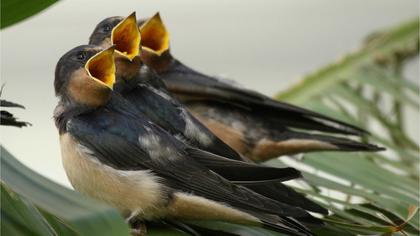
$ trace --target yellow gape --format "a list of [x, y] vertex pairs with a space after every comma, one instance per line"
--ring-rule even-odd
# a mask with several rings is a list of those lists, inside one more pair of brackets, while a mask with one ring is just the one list
[[114, 55], [114, 46], [111, 47], [98, 53], [89, 59], [86, 64], [85, 68], [91, 78], [97, 81], [102, 84], [103, 84], [112, 89], [115, 82], [115, 74], [116, 68], [115, 70]]
[[142, 39], [142, 49], [160, 56], [161, 54], [169, 49], [169, 34], [167, 30], [160, 17], [159, 13], [156, 13], [153, 17], [148, 20], [140, 27], [140, 31]]
[[111, 36], [111, 41], [115, 46], [116, 52], [125, 56], [131, 60], [135, 57], [140, 54], [140, 44], [141, 38], [139, 30], [137, 26], [136, 16], [135, 12], [126, 18], [113, 28]]

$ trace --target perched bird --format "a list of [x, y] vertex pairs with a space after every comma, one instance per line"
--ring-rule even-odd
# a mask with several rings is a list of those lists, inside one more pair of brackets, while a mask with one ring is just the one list
[[318, 113], [285, 103], [274, 100], [257, 92], [240, 87], [229, 81], [202, 74], [188, 67], [172, 56], [169, 49], [169, 34], [158, 13], [149, 19], [139, 21], [142, 43], [141, 57], [143, 62], [157, 72], [163, 80], [170, 92], [188, 107], [189, 111], [215, 134], [226, 143], [243, 155], [255, 161], [264, 161], [282, 155], [316, 151], [378, 151], [383, 149], [374, 145], [362, 143], [339, 137], [307, 133], [291, 130], [295, 128], [307, 131], [320, 131], [341, 134], [361, 135], [367, 133], [364, 130]]
[[[202, 159], [209, 160], [213, 159], [213, 154], [193, 148], [178, 140], [155, 124], [141, 113], [136, 111], [132, 105], [112, 90], [115, 79], [114, 47], [102, 51], [99, 46], [83, 45], [72, 49], [61, 57], [56, 66], [54, 86], [56, 94], [59, 98], [54, 117], [59, 132], [63, 164], [70, 182], [77, 191], [106, 202], [120, 210], [130, 223], [163, 218], [175, 219], [220, 220], [244, 224], [259, 225], [290, 235], [313, 235], [310, 231], [292, 217], [309, 217], [308, 213], [302, 209], [277, 202], [254, 192], [245, 187], [234, 184], [207, 168], [197, 160]], [[270, 170], [275, 168], [264, 167], [228, 159], [224, 159], [227, 165], [239, 170], [241, 166], [259, 168]]]
[[[116, 45], [116, 79], [115, 90], [134, 105], [135, 109], [144, 114], [155, 123], [167, 131], [173, 136], [190, 145], [230, 159], [245, 160], [215, 136], [189, 113], [186, 108], [170, 95], [161, 79], [145, 65], [138, 61], [135, 55], [126, 52], [134, 52], [140, 48], [139, 42], [140, 37], [136, 23], [135, 17], [133, 14], [126, 18], [120, 17], [110, 17], [100, 22], [95, 29], [90, 38], [90, 44], [105, 46]], [[257, 170], [246, 170], [242, 168], [241, 172], [225, 170], [231, 166], [226, 166], [224, 159], [219, 163], [219, 159], [215, 158], [210, 160], [198, 160], [204, 165], [231, 181], [242, 182], [248, 178], [254, 179], [253, 183], [247, 182], [246, 186], [264, 195], [279, 201], [311, 211], [327, 215], [327, 210], [281, 183], [277, 182], [264, 183], [260, 182], [267, 179], [267, 173], [256, 172]], [[271, 177], [276, 180], [286, 180], [301, 177], [294, 169], [286, 168], [282, 172]], [[261, 180], [259, 183], [254, 180]]]
[[171, 98], [166, 88], [161, 79], [157, 78], [157, 75], [139, 60], [140, 46], [140, 35], [135, 14], [131, 14], [130, 16], [124, 19], [123, 17], [111, 17], [100, 22], [94, 30], [89, 40], [89, 44], [108, 47], [115, 43], [117, 52], [116, 56], [117, 82], [115, 89], [136, 106], [136, 108], [145, 114], [154, 122], [172, 134], [184, 139], [193, 145], [210, 152], [237, 160], [241, 160], [240, 155], [211, 132], [188, 112], [187, 109], [175, 100]]

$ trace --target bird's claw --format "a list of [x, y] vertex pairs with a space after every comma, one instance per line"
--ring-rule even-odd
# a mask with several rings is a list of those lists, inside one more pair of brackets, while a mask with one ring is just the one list
[[137, 218], [138, 214], [137, 212], [133, 212], [127, 219], [126, 217], [126, 222], [130, 225], [131, 231], [131, 235], [134, 236], [145, 236], [147, 232], [147, 229], [145, 223], [141, 220]]
[[147, 231], [146, 226], [143, 222], [141, 223], [140, 223], [138, 228], [131, 228], [131, 235], [134, 236], [146, 236]]

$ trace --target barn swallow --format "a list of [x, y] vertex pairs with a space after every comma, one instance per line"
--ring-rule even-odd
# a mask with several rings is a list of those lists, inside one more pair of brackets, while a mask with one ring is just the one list
[[[54, 88], [59, 100], [54, 117], [59, 132], [63, 164], [70, 182], [77, 191], [108, 203], [120, 210], [130, 223], [145, 220], [152, 220], [164, 218], [173, 219], [219, 220], [243, 224], [260, 225], [290, 235], [313, 235], [309, 230], [292, 217], [309, 217], [308, 213], [302, 209], [283, 204], [258, 194], [247, 188], [234, 184], [202, 165], [197, 159], [212, 159], [212, 154], [189, 146], [172, 136], [134, 108], [131, 104], [112, 90], [115, 79], [114, 46], [102, 51], [100, 47], [89, 45], [82, 45], [71, 50], [62, 56], [56, 65]], [[247, 163], [226, 159], [227, 163], [236, 163], [239, 168], [241, 163], [249, 167]], [[253, 164], [257, 168], [264, 168]]]
[[[162, 80], [151, 70], [139, 60], [140, 40], [141, 36], [137, 24], [137, 20], [134, 13], [127, 18], [117, 17], [111, 17], [104, 20], [98, 24], [90, 38], [89, 44], [108, 47], [114, 43], [116, 46], [116, 68], [117, 82], [115, 86], [116, 91], [123, 95], [125, 98], [135, 104], [136, 108], [149, 117], [152, 121], [165, 129], [172, 134], [184, 139], [193, 145], [210, 152], [233, 159], [241, 160], [240, 155], [211, 132], [188, 112], [187, 109], [170, 96]], [[110, 31], [105, 30], [111, 27]], [[132, 52], [132, 54], [128, 53], [126, 51]]]
[[291, 130], [295, 128], [310, 131], [320, 131], [341, 134], [360, 135], [368, 133], [357, 127], [309, 110], [274, 100], [260, 93], [240, 87], [229, 81], [202, 74], [188, 67], [172, 56], [169, 46], [169, 34], [158, 12], [151, 19], [139, 21], [142, 43], [141, 57], [143, 62], [158, 73], [171, 93], [177, 97], [183, 104], [187, 106], [191, 113], [221, 139], [240, 153], [255, 161], [263, 161], [283, 155], [315, 151], [378, 151], [383, 149], [373, 145], [361, 143], [347, 139], [324, 135], [316, 135]]
[[[136, 49], [129, 49], [135, 45], [129, 42], [138, 42], [140, 37], [135, 24], [135, 16], [132, 15], [125, 19], [122, 17], [111, 17], [104, 20], [98, 24], [90, 38], [90, 43], [95, 45], [108, 46], [112, 44], [116, 45], [116, 59], [117, 81], [115, 85], [115, 90], [121, 94], [133, 104], [137, 110], [148, 116], [152, 121], [160, 126], [174, 136], [186, 141], [190, 145], [231, 159], [240, 160], [245, 160], [222, 142], [188, 112], [183, 105], [171, 97], [161, 79], [145, 65], [140, 62], [133, 56], [130, 58], [125, 55], [124, 50], [133, 51]], [[276, 200], [303, 208], [307, 210], [324, 214], [328, 214], [327, 210], [281, 183], [269, 183], [270, 188], [261, 188], [260, 183], [254, 184], [248, 187], [257, 190], [265, 195], [269, 195]], [[225, 165], [219, 163], [215, 160], [208, 161], [200, 160], [202, 164], [232, 181], [240, 182], [247, 178], [263, 180], [266, 175], [258, 176], [262, 174], [257, 172], [247, 171], [243, 169], [241, 173], [224, 170]], [[285, 169], [283, 175], [279, 175], [285, 180], [300, 177], [297, 173], [289, 169]], [[128, 32], [124, 35], [118, 32]], [[127, 28], [127, 30], [121, 30], [121, 28]], [[123, 38], [126, 40], [119, 40]]]

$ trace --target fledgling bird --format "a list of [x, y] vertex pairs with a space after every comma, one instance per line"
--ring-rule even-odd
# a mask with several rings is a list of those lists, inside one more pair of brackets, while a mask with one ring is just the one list
[[[110, 17], [100, 22], [95, 29], [90, 38], [90, 43], [106, 47], [114, 44], [116, 48], [116, 73], [117, 81], [115, 85], [115, 90], [132, 103], [137, 110], [143, 113], [155, 123], [163, 128], [175, 137], [179, 137], [189, 145], [232, 159], [246, 161], [216, 137], [189, 113], [186, 108], [170, 95], [161, 79], [145, 65], [138, 61], [134, 52], [139, 53], [139, 47], [140, 37], [135, 18], [133, 14], [126, 18], [120, 17]], [[241, 172], [228, 170], [225, 161], [219, 162], [217, 158], [210, 160], [199, 160], [202, 164], [231, 181], [242, 182], [247, 180], [246, 186], [264, 195], [279, 201], [311, 211], [323, 214], [328, 214], [327, 210], [281, 183], [262, 183], [261, 181], [269, 179], [266, 172], [253, 169], [252, 171], [242, 168]], [[272, 175], [273, 179], [280, 177], [285, 180], [301, 177], [295, 170], [285, 168], [278, 176]], [[247, 182], [248, 178], [253, 179], [253, 183]], [[259, 183], [254, 180], [261, 180]]]
[[211, 132], [188, 112], [186, 108], [170, 97], [169, 93], [160, 78], [139, 60], [140, 46], [140, 34], [137, 24], [137, 20], [134, 13], [127, 18], [119, 17], [111, 17], [104, 20], [97, 25], [90, 37], [89, 44], [105, 47], [115, 44], [117, 52], [116, 56], [117, 78], [117, 83], [114, 88], [127, 99], [134, 102], [136, 108], [145, 114], [155, 123], [162, 127], [170, 133], [186, 140], [193, 145], [210, 152], [237, 160], [241, 160], [240, 155]]
[[[115, 80], [114, 47], [104, 50], [99, 47], [90, 45], [82, 45], [71, 50], [62, 56], [56, 66], [54, 86], [56, 94], [59, 98], [54, 117], [59, 131], [63, 164], [70, 182], [77, 191], [103, 201], [117, 208], [132, 222], [139, 220], [153, 220], [163, 218], [174, 219], [219, 220], [244, 224], [261, 225], [277, 231], [291, 235], [313, 235], [310, 231], [296, 221], [293, 217], [307, 217], [308, 213], [300, 208], [289, 206], [258, 194], [244, 187], [235, 185], [204, 166], [197, 159], [212, 159], [212, 154], [189, 147], [156, 125], [111, 89]], [[230, 162], [238, 162], [238, 167], [251, 164], [225, 159]], [[266, 168], [260, 166], [254, 168]]]
[[181, 102], [187, 106], [191, 113], [211, 130], [215, 134], [238, 152], [255, 161], [263, 161], [283, 155], [315, 151], [378, 151], [383, 149], [374, 145], [362, 143], [343, 138], [331, 136], [305, 133], [292, 130], [291, 127], [308, 131], [320, 131], [341, 134], [363, 135], [367, 132], [357, 127], [309, 110], [274, 100], [260, 93], [240, 87], [228, 81], [200, 73], [188, 67], [172, 56], [169, 46], [169, 34], [158, 13], [149, 19], [139, 21], [142, 38], [142, 44], [141, 57], [143, 62], [157, 72], [163, 80], [170, 92], [176, 96]]

